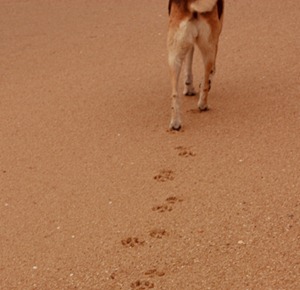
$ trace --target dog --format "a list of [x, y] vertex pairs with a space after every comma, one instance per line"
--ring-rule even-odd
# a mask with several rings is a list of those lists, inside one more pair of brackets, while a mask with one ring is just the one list
[[211, 87], [212, 79], [216, 71], [216, 65], [215, 65], [218, 47], [219, 37], [222, 30], [224, 13], [224, 0], [169, 0], [169, 22], [167, 46], [168, 48], [168, 61], [170, 70], [172, 90], [172, 113], [170, 125], [170, 130], [180, 130], [182, 125], [181, 122], [179, 101], [178, 88], [178, 83], [181, 69], [183, 62], [185, 71], [184, 82], [184, 95], [195, 95], [195, 90], [193, 85], [192, 64], [195, 44], [197, 45], [202, 55], [204, 66], [204, 78], [200, 88], [200, 95], [198, 103], [198, 107], [200, 111], [204, 111], [208, 109], [207, 101], [208, 93]]

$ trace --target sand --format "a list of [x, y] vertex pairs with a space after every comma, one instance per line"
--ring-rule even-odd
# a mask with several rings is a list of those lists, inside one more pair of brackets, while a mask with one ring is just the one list
[[[2, 0], [0, 6], [0, 239], [1, 248], [0, 269], [0, 289], [101, 289], [105, 290], [176, 289], [300, 289], [300, 110], [299, 59], [300, 1], [292, 1], [226, 0], [224, 28], [221, 36], [217, 64], [217, 72], [209, 98], [210, 111], [202, 113], [197, 112], [197, 97], [182, 97], [183, 131], [174, 133], [168, 132], [171, 87], [168, 72], [166, 48], [167, 22], [167, 1], [97, 0]], [[194, 65], [195, 81], [199, 84], [202, 74], [201, 58], [197, 52]]]

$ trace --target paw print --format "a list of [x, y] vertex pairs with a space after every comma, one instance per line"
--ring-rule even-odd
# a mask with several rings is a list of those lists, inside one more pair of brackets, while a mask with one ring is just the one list
[[156, 276], [161, 277], [165, 275], [165, 272], [161, 271], [159, 271], [156, 269], [151, 269], [147, 271], [144, 273], [144, 274], [149, 277], [152, 278]]
[[151, 209], [154, 211], [156, 211], [160, 213], [163, 213], [167, 211], [172, 211], [173, 209], [173, 207], [169, 205], [165, 204], [161, 205], [155, 206]]
[[149, 281], [139, 280], [136, 281], [130, 284], [131, 288], [131, 289], [138, 290], [143, 290], [150, 289], [154, 288], [154, 283]]
[[181, 146], [177, 146], [179, 147], [175, 147], [176, 151], [177, 149], [179, 153], [178, 154], [179, 156], [184, 157], [193, 157], [197, 155], [189, 149], [189, 148]]
[[166, 201], [166, 202], [170, 204], [174, 204], [178, 202], [182, 202], [184, 200], [180, 198], [178, 198], [175, 196], [171, 196], [167, 198]]
[[183, 199], [178, 198], [175, 196], [171, 196], [166, 199], [164, 204], [156, 206], [153, 207], [152, 210], [157, 212], [162, 213], [169, 211], [172, 211], [173, 209], [174, 204], [178, 203], [183, 201]]
[[140, 239], [136, 237], [129, 237], [127, 238], [122, 240], [121, 242], [123, 246], [132, 248], [137, 246], [141, 246], [144, 245], [145, 241], [138, 240]]
[[150, 236], [154, 238], [161, 239], [165, 236], [168, 236], [168, 232], [167, 234], [166, 230], [162, 229], [155, 229], [150, 231]]
[[174, 172], [171, 170], [161, 170], [158, 175], [154, 176], [154, 179], [159, 182], [164, 182], [174, 180]]

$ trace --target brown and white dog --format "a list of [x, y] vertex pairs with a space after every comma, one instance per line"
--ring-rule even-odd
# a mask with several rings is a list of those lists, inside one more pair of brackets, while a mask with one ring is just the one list
[[178, 90], [178, 81], [183, 61], [185, 65], [184, 95], [195, 95], [193, 84], [192, 65], [194, 49], [194, 43], [198, 46], [202, 55], [204, 66], [204, 79], [201, 85], [200, 94], [198, 105], [199, 110], [203, 111], [208, 109], [207, 102], [207, 97], [211, 86], [212, 78], [216, 71], [215, 64], [218, 46], [219, 35], [221, 34], [223, 20], [224, 0], [169, 0], [169, 16], [170, 14], [168, 37], [168, 60], [171, 74], [172, 92], [172, 113], [170, 129], [175, 130], [180, 130], [181, 124]]

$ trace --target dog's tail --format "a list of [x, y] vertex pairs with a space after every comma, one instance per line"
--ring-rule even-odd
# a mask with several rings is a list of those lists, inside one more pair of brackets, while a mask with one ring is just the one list
[[214, 8], [216, 4], [217, 6], [219, 18], [221, 18], [223, 13], [224, 5], [224, 0], [190, 0], [192, 1], [184, 0], [169, 0], [168, 11], [169, 9], [169, 14], [170, 16], [172, 5], [172, 4], [179, 5], [184, 5], [186, 10], [187, 9], [192, 13], [202, 13], [211, 12]]
[[219, 18], [221, 18], [223, 13], [224, 5], [224, 0], [194, 0], [190, 5], [189, 9], [190, 9], [191, 12], [204, 13], [212, 11], [215, 6], [216, 5], [217, 5], [218, 13]]
[[189, 8], [191, 12], [194, 12], [203, 13], [212, 11], [218, 1], [219, 0], [196, 0], [191, 3]]

